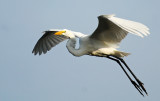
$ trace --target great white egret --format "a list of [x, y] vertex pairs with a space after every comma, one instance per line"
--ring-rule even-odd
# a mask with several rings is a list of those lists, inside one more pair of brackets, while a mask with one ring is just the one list
[[[96, 30], [90, 35], [86, 35], [79, 32], [75, 32], [70, 30], [65, 29], [61, 30], [57, 29], [51, 29], [47, 31], [45, 31], [43, 36], [39, 39], [34, 48], [32, 52], [32, 53], [41, 55], [43, 52], [44, 54], [48, 51], [53, 47], [63, 41], [67, 39], [68, 39], [66, 46], [69, 52], [75, 56], [89, 55], [91, 56], [104, 57], [108, 58], [117, 62], [123, 70], [131, 82], [139, 92], [140, 94], [144, 96], [143, 93], [144, 92], [148, 95], [146, 89], [145, 91], [144, 85], [134, 74], [130, 69], [123, 59], [122, 57], [127, 56], [130, 54], [128, 53], [116, 50], [117, 49], [121, 40], [125, 38], [129, 32], [130, 33], [142, 37], [146, 36], [151, 33], [149, 33], [149, 28], [146, 26], [140, 23], [123, 19], [115, 17], [115, 15], [102, 15], [98, 17], [99, 23], [99, 24]], [[136, 81], [132, 80], [131, 78], [122, 65], [122, 64], [127, 68], [132, 75]], [[76, 38], [79, 38], [79, 48], [77, 49], [75, 48], [76, 44]]]

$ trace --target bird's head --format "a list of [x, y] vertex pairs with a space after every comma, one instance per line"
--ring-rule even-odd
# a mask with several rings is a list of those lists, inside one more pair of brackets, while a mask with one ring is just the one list
[[64, 29], [65, 30], [59, 30], [54, 33], [54, 35], [61, 35], [59, 36], [63, 35], [69, 38], [74, 38], [75, 36], [72, 31]]

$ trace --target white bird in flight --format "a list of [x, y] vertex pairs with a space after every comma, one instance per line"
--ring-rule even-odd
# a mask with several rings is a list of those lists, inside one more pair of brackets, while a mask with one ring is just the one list
[[[61, 30], [57, 29], [51, 29], [47, 31], [45, 31], [43, 36], [39, 39], [34, 48], [32, 52], [32, 53], [41, 55], [43, 52], [44, 54], [48, 51], [53, 47], [63, 41], [67, 39], [68, 39], [66, 46], [69, 52], [75, 56], [80, 56], [87, 55], [101, 57], [105, 57], [112, 60], [116, 61], [120, 66], [127, 76], [131, 82], [139, 92], [140, 94], [144, 96], [143, 92], [145, 92], [147, 96], [148, 95], [146, 89], [145, 91], [144, 85], [134, 74], [128, 66], [123, 59], [124, 56], [128, 56], [130, 54], [128, 53], [117, 50], [118, 47], [122, 39], [124, 39], [127, 35], [129, 33], [142, 37], [149, 35], [149, 28], [146, 26], [140, 23], [115, 17], [115, 15], [102, 15], [98, 17], [99, 23], [97, 29], [90, 35], [86, 35], [79, 32], [75, 32], [70, 30], [65, 29]], [[136, 81], [132, 80], [132, 79], [126, 71], [122, 65], [122, 64], [127, 68], [132, 75]], [[75, 48], [76, 44], [76, 38], [79, 38], [79, 49]]]

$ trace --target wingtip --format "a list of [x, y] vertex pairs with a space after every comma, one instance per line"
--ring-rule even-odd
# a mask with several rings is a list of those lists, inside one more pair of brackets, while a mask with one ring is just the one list
[[36, 55], [36, 53], [33, 49], [32, 54]]

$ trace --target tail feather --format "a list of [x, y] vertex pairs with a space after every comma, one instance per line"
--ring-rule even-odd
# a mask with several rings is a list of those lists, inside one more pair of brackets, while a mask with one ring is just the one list
[[123, 52], [119, 51], [115, 51], [115, 55], [119, 57], [124, 57], [130, 55], [130, 53]]

